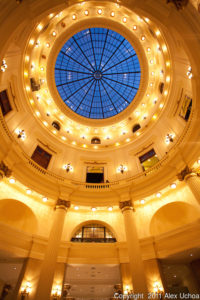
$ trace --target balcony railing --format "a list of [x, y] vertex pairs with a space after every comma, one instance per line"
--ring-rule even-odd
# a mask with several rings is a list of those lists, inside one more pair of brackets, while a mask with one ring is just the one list
[[83, 243], [115, 243], [116, 241], [116, 239], [114, 238], [88, 238], [84, 237], [86, 238], [72, 238], [71, 240], [72, 242]]

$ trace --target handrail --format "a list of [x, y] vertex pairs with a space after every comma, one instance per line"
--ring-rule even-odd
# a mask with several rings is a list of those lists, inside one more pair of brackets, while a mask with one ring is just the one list
[[95, 243], [93, 242], [98, 243], [114, 243], [116, 242], [116, 238], [86, 238], [88, 237], [81, 238], [77, 238], [75, 237], [71, 239], [71, 242], [75, 242], [78, 243], [76, 242], [80, 243], [78, 242], [85, 243]]
[[[26, 159], [26, 160], [31, 168], [34, 168], [35, 171], [40, 173], [42, 175], [48, 176], [62, 182], [65, 182], [66, 184], [78, 186], [84, 188], [88, 190], [92, 189], [99, 190], [106, 190], [118, 185], [125, 185], [129, 183], [134, 180], [147, 176], [157, 170], [166, 162], [168, 158], [170, 153], [175, 151], [177, 147], [183, 140], [187, 134], [190, 129], [192, 121], [194, 117], [194, 113], [192, 110], [191, 115], [188, 124], [185, 128], [182, 135], [178, 138], [174, 144], [174, 146], [168, 151], [168, 155], [166, 155], [152, 167], [148, 170], [143, 172], [143, 171], [137, 174], [125, 179], [120, 180], [107, 183], [87, 183], [73, 180], [69, 180], [50, 171], [45, 169], [32, 160], [22, 149], [20, 149], [20, 153], [17, 153], [21, 156]], [[15, 141], [6, 123], [0, 108], [0, 123], [4, 131], [7, 135], [11, 141]]]

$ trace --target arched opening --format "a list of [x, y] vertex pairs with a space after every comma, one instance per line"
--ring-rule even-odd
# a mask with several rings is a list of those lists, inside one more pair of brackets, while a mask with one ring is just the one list
[[132, 129], [133, 134], [134, 133], [140, 129], [141, 128], [140, 124], [135, 124]]
[[0, 222], [4, 223], [13, 227], [19, 230], [33, 234], [37, 232], [38, 224], [36, 217], [30, 208], [24, 204], [19, 201], [11, 199], [2, 199], [4, 200], [0, 200]]
[[60, 122], [54, 121], [53, 120], [52, 125], [57, 131], [60, 131], [61, 127], [59, 123]]
[[159, 84], [159, 90], [161, 94], [163, 93], [165, 84], [162, 82]]
[[109, 229], [104, 224], [93, 221], [94, 222], [87, 223], [78, 228], [73, 235], [71, 239], [72, 242], [80, 242], [89, 243], [93, 242], [98, 243], [112, 243], [116, 242], [116, 239], [112, 231]]
[[91, 140], [91, 144], [101, 144], [101, 142], [100, 138], [96, 137], [93, 137]]
[[174, 202], [163, 206], [156, 212], [152, 218], [150, 225], [150, 233], [153, 235], [158, 235], [175, 229], [190, 223], [194, 222], [195, 219], [199, 218], [199, 213], [196, 209], [196, 208], [191, 205], [187, 203], [181, 202]]

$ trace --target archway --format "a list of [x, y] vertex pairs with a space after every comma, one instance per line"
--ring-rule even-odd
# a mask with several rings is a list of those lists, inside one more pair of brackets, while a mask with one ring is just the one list
[[76, 242], [98, 242], [103, 243], [101, 242], [107, 243], [112, 242], [116, 242], [116, 236], [113, 230], [109, 225], [104, 222], [102, 222], [94, 220], [89, 220], [91, 221], [84, 222], [80, 224], [76, 228], [73, 232], [71, 239], [71, 241]]
[[32, 211], [28, 206], [21, 202], [13, 199], [2, 199], [4, 200], [0, 200], [0, 222], [7, 224], [19, 230], [33, 234], [37, 232], [38, 224], [37, 219], [33, 212]]
[[187, 203], [181, 202], [175, 202], [165, 205], [159, 209], [157, 211], [153, 216], [150, 223], [150, 233], [153, 235], [159, 235], [185, 225], [189, 223], [194, 222], [195, 219], [199, 218], [199, 213], [196, 209], [196, 208], [191, 205]]

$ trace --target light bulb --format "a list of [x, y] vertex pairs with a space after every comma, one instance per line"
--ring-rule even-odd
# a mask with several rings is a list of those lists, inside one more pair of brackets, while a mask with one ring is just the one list
[[172, 183], [171, 186], [172, 189], [175, 189], [176, 188], [176, 184], [174, 183]]
[[15, 179], [14, 178], [10, 178], [9, 181], [12, 185], [13, 184], [15, 183]]

